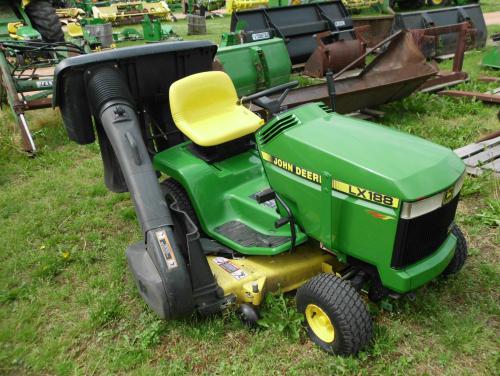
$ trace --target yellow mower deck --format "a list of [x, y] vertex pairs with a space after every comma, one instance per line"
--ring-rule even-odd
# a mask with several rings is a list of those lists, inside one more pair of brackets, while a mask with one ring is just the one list
[[320, 249], [313, 243], [307, 243], [298, 247], [294, 251], [273, 256], [252, 256], [243, 258], [229, 259], [217, 256], [207, 256], [210, 267], [216, 278], [219, 285], [223, 288], [225, 295], [235, 294], [237, 302], [259, 305], [266, 292], [281, 290], [285, 292], [295, 290], [312, 277], [323, 272], [337, 272], [343, 267], [334, 256]]

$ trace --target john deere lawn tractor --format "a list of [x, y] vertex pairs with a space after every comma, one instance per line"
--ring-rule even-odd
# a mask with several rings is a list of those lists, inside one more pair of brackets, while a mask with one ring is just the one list
[[[60, 107], [69, 138], [81, 144], [93, 143], [97, 132], [103, 160], [105, 183], [114, 192], [130, 191], [144, 238], [127, 249], [128, 264], [142, 297], [161, 318], [174, 319], [195, 313], [210, 314], [231, 306], [240, 306], [242, 314], [249, 322], [257, 318], [256, 310], [267, 291], [296, 291], [297, 308], [305, 315], [305, 326], [312, 340], [329, 353], [354, 354], [371, 342], [372, 322], [359, 291], [367, 291], [372, 300], [403, 295], [444, 274], [454, 274], [463, 267], [468, 246], [454, 219], [465, 169], [461, 160], [450, 150], [424, 140], [382, 126], [336, 114], [322, 104], [310, 103], [287, 111], [280, 106], [292, 82], [238, 100], [232, 81], [224, 72], [210, 70], [217, 47], [210, 42], [198, 41], [140, 46], [69, 58], [56, 66], [54, 104]], [[244, 106], [251, 102], [267, 110], [267, 118], [261, 118]], [[270, 94], [282, 93], [278, 100], [270, 100]]]

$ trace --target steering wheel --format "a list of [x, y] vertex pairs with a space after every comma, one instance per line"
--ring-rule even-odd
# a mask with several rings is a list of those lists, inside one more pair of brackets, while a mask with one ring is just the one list
[[[241, 103], [252, 102], [261, 107], [265, 109], [271, 115], [278, 113], [281, 109], [281, 106], [288, 93], [290, 89], [298, 86], [298, 81], [291, 81], [291, 82], [276, 86], [253, 94], [245, 97], [240, 98]], [[272, 99], [267, 96], [281, 92], [283, 92], [278, 99]]]

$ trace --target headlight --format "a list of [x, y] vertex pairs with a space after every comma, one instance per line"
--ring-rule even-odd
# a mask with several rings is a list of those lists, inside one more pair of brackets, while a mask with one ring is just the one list
[[415, 218], [428, 213], [437, 209], [451, 201], [460, 191], [462, 187], [465, 176], [465, 172], [456, 182], [453, 186], [446, 190], [438, 193], [436, 195], [417, 201], [409, 203], [404, 201], [401, 211], [401, 218], [408, 219]]

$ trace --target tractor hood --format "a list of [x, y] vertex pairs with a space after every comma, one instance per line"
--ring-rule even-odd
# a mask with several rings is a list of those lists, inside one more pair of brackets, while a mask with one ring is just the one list
[[257, 140], [259, 149], [268, 167], [279, 168], [291, 173], [290, 178], [302, 178], [313, 183], [321, 183], [319, 176], [331, 176], [334, 181], [338, 181], [397, 198], [403, 201], [414, 201], [434, 194], [450, 187], [464, 173], [465, 167], [461, 159], [448, 149], [415, 136], [369, 122], [328, 112], [327, 108], [319, 104], [309, 104], [283, 113], [271, 121], [257, 133]]

